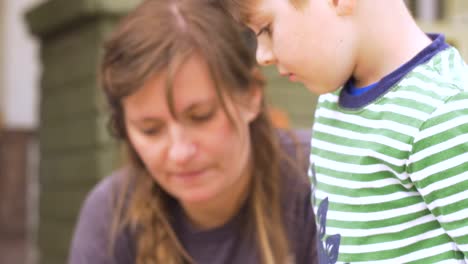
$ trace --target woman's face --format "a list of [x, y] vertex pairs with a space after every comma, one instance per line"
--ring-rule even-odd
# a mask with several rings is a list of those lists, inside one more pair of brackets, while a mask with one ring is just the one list
[[248, 167], [250, 154], [249, 125], [257, 116], [261, 94], [256, 92], [241, 96], [242, 105], [236, 103], [228, 97], [224, 96], [227, 109], [232, 115], [234, 123], [230, 121], [217, 97], [216, 89], [205, 61], [198, 56], [193, 55], [179, 69], [173, 79], [173, 103], [176, 117], [171, 115], [165, 93], [166, 76], [164, 72], [153, 77], [134, 93], [123, 100], [125, 122], [129, 140], [148, 170], [159, 185], [185, 206], [198, 205], [218, 201], [217, 204], [237, 198], [247, 191], [250, 174]]

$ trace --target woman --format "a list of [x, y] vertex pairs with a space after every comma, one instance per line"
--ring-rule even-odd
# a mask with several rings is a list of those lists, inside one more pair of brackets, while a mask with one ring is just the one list
[[72, 244], [70, 263], [175, 263], [314, 263], [316, 256], [315, 247], [316, 229], [310, 201], [310, 187], [303, 172], [280, 155], [284, 150], [294, 156], [294, 143], [283, 134], [279, 136], [270, 124], [263, 96], [263, 81], [256, 67], [253, 53], [247, 46], [240, 29], [212, 3], [188, 0], [147, 0], [124, 19], [114, 32], [106, 46], [101, 69], [102, 86], [111, 108], [111, 126], [117, 137], [127, 145], [130, 159], [129, 166], [105, 179], [90, 193], [82, 209]]

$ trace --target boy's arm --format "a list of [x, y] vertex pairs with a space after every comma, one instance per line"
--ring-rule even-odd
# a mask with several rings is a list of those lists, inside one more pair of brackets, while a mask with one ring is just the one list
[[450, 98], [443, 106], [436, 110], [422, 126], [418, 135], [415, 139], [408, 166], [408, 171], [412, 180], [425, 201], [428, 207], [446, 232], [456, 244], [459, 250], [463, 252], [464, 258], [468, 260], [468, 92], [464, 91]]

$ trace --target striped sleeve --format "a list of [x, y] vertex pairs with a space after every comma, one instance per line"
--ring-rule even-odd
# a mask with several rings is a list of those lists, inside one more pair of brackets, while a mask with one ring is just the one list
[[426, 120], [414, 140], [413, 148], [407, 166], [408, 173], [428, 207], [435, 216], [442, 227], [463, 253], [466, 261], [468, 257], [468, 91], [463, 91], [451, 97]]

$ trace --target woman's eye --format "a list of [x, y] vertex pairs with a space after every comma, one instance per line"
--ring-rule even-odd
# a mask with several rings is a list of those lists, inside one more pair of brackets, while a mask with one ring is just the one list
[[193, 114], [190, 116], [190, 120], [192, 120], [194, 122], [202, 122], [210, 120], [212, 118], [214, 111], [208, 111], [210, 112], [203, 113], [199, 113]]
[[161, 128], [153, 127], [150, 127], [146, 128], [140, 128], [140, 132], [145, 135], [148, 136], [154, 136], [158, 134], [160, 132]]

